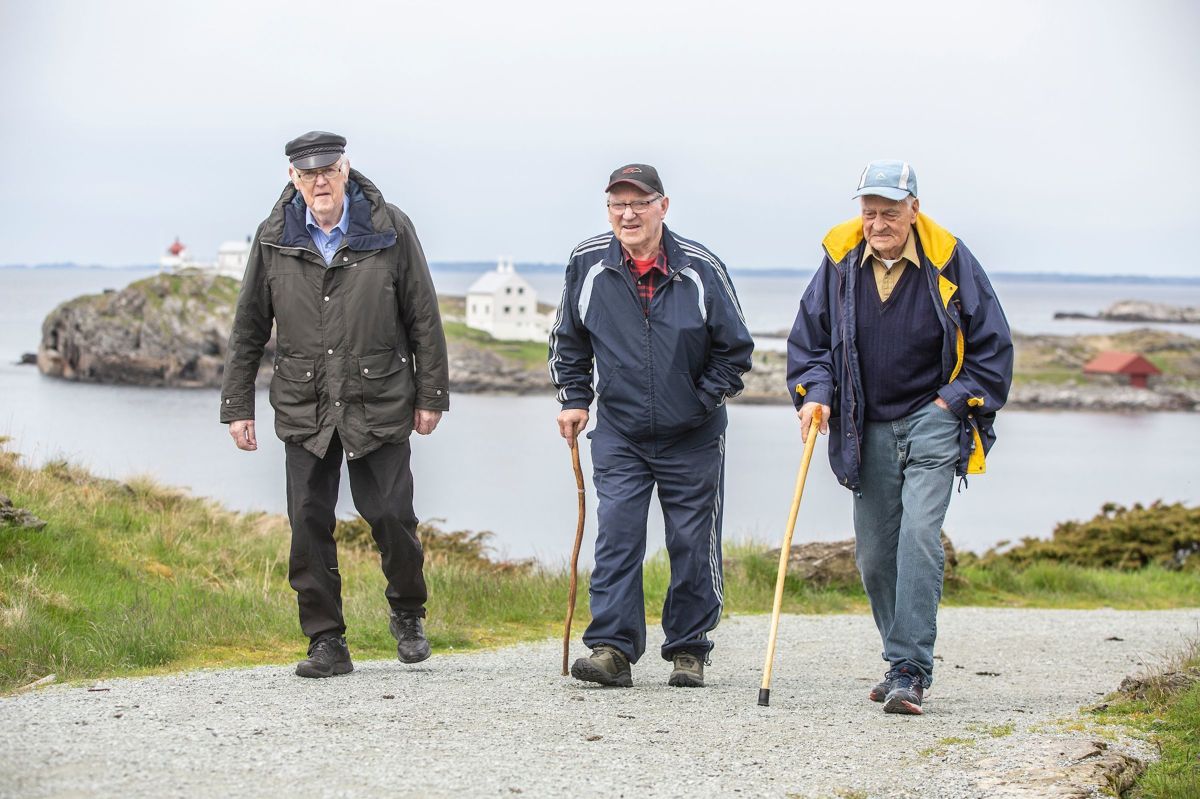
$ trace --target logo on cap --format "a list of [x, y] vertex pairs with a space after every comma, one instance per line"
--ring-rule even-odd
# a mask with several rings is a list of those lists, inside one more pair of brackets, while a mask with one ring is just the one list
[[628, 167], [622, 170], [622, 174], [626, 174], [641, 173], [642, 171], [639, 167]]

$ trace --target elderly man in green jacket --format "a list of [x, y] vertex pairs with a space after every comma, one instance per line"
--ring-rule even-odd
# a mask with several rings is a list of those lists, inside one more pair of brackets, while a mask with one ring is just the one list
[[409, 433], [431, 434], [448, 406], [448, 361], [435, 290], [418, 238], [409, 217], [385, 200], [373, 183], [349, 166], [343, 136], [314, 130], [286, 144], [290, 182], [255, 235], [238, 303], [225, 366], [220, 418], [240, 450], [256, 450], [254, 387], [264, 349], [276, 325], [276, 354], [270, 388], [276, 433], [285, 444], [288, 511], [292, 532], [288, 579], [298, 595], [300, 626], [310, 640], [308, 655], [295, 670], [301, 677], [327, 677], [352, 671], [341, 606], [341, 586], [334, 537], [335, 509], [344, 453], [355, 507], [370, 525], [381, 555], [399, 660], [412, 664], [430, 657], [423, 626], [427, 593], [423, 575], [423, 551], [415, 528]]

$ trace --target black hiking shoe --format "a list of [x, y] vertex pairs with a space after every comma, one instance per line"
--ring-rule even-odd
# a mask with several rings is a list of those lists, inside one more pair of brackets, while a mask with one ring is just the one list
[[895, 674], [892, 670], [888, 670], [885, 674], [883, 680], [874, 686], [869, 693], [869, 697], [870, 701], [883, 703], [894, 684]]
[[675, 687], [704, 687], [704, 661], [691, 652], [681, 651], [673, 654], [672, 659], [674, 668], [668, 680], [668, 685]]
[[895, 672], [892, 687], [884, 701], [884, 711], [890, 713], [917, 715], [922, 715], [923, 681], [921, 676], [910, 671], [904, 666]]
[[631, 667], [628, 658], [616, 648], [609, 645], [601, 644], [593, 648], [591, 656], [576, 660], [571, 668], [571, 675], [576, 679], [608, 686], [632, 687]]
[[391, 633], [397, 641], [397, 656], [400, 661], [406, 663], [416, 663], [421, 662], [429, 658], [432, 650], [423, 630], [423, 621], [421, 617], [411, 613], [402, 613], [392, 612], [389, 627]]
[[324, 678], [352, 672], [353, 666], [347, 644], [344, 637], [336, 636], [326, 636], [311, 644], [308, 650], [307, 657], [296, 666], [296, 674], [301, 677], [310, 678]]

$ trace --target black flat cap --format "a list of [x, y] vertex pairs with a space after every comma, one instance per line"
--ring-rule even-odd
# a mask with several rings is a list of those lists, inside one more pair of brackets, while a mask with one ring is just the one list
[[628, 183], [647, 192], [665, 195], [662, 183], [657, 171], [653, 166], [635, 163], [620, 167], [613, 171], [605, 191], [611, 191], [614, 186], [621, 183]]
[[345, 151], [346, 138], [337, 134], [321, 131], [310, 131], [288, 142], [285, 146], [285, 153], [294, 168], [303, 170], [316, 169], [328, 166], [336, 162]]

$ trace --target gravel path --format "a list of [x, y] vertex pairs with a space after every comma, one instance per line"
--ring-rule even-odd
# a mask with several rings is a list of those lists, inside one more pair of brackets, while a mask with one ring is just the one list
[[0, 797], [95, 796], [148, 797], [219, 795], [275, 796], [516, 797], [889, 797], [1070, 796], [1058, 767], [1118, 752], [1149, 756], [1145, 743], [1120, 738], [1098, 753], [1090, 722], [1078, 723], [1078, 709], [1116, 688], [1120, 680], [1200, 634], [1200, 610], [1150, 612], [948, 608], [941, 611], [938, 671], [922, 718], [887, 715], [865, 695], [883, 671], [874, 627], [867, 616], [787, 616], [782, 621], [770, 708], [756, 706], [768, 616], [728, 618], [713, 635], [717, 645], [704, 690], [666, 688], [669, 665], [652, 653], [634, 667], [634, 689], [595, 688], [558, 676], [559, 645], [552, 641], [482, 653], [438, 656], [416, 667], [382, 661], [359, 662], [353, 675], [327, 680], [303, 680], [281, 665], [48, 688], [0, 700]]

